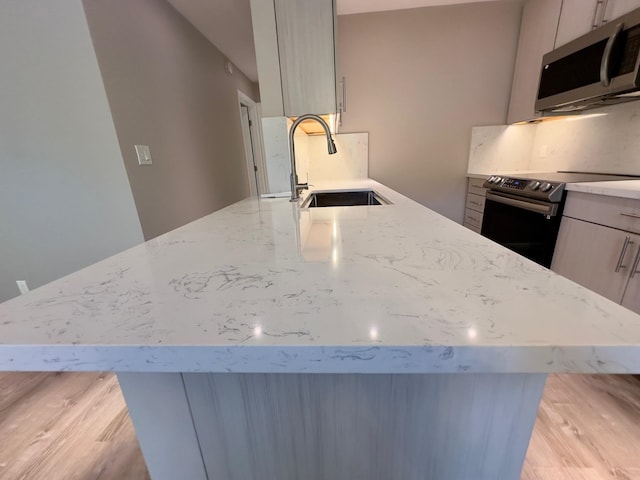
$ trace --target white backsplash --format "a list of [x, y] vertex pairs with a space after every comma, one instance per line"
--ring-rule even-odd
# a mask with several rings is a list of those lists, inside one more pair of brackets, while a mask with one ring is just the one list
[[529, 170], [530, 157], [534, 142], [536, 131], [536, 125], [529, 125], [513, 126], [501, 125], [499, 126], [473, 127], [472, 130], [468, 172], [474, 174], [485, 174], [504, 173], [506, 169], [510, 171], [518, 171]]
[[[324, 182], [329, 181], [363, 179], [368, 178], [368, 133], [353, 133], [333, 135], [337, 150], [336, 155], [328, 155], [327, 150], [326, 137], [322, 135], [309, 136], [299, 127], [295, 133], [296, 168], [299, 182], [304, 183]], [[290, 168], [288, 134], [292, 121], [285, 117], [264, 117], [262, 122], [269, 193], [278, 193], [290, 191]]]
[[327, 154], [327, 144], [325, 136], [309, 136], [309, 179], [311, 183], [332, 181], [364, 179], [368, 178], [368, 133], [349, 133], [333, 135], [337, 150], [337, 154], [331, 155]]
[[514, 172], [521, 171], [551, 171], [566, 170], [640, 175], [640, 101], [593, 110], [588, 114], [565, 119], [543, 122], [536, 125], [523, 125], [480, 127], [472, 128], [468, 173], [485, 174]]
[[288, 119], [285, 117], [263, 117], [262, 122], [265, 160], [269, 190], [269, 193], [277, 193], [290, 191], [290, 166], [288, 148]]

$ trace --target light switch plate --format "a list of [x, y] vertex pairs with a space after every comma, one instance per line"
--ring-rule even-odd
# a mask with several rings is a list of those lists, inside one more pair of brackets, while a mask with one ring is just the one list
[[145, 145], [135, 145], [135, 148], [138, 160], [139, 165], [152, 165], [152, 160], [150, 152], [149, 146]]
[[17, 280], [16, 283], [21, 294], [25, 294], [30, 291], [30, 290], [26, 281], [24, 280]]

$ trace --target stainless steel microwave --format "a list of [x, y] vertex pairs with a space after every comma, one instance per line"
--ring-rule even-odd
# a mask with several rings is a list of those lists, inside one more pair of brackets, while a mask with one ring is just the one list
[[640, 99], [639, 73], [640, 63], [640, 8], [639, 8], [560, 47], [544, 55], [535, 110], [543, 112], [568, 112]]

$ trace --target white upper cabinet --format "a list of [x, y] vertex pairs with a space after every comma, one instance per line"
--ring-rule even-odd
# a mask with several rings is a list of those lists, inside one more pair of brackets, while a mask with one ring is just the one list
[[605, 23], [615, 19], [627, 13], [640, 7], [640, 0], [609, 0], [605, 2], [606, 6], [604, 10], [604, 14], [601, 23]]
[[558, 25], [558, 30], [556, 38], [555, 47], [561, 46], [587, 33], [593, 29], [617, 18], [637, 8], [640, 8], [640, 0], [563, 0], [561, 13]]
[[281, 70], [284, 108], [286, 116], [298, 116], [306, 113], [327, 114], [336, 112], [336, 92], [335, 15], [334, 2], [330, 0], [275, 0], [275, 7]]
[[561, 12], [558, 24], [558, 29], [555, 44], [556, 48], [569, 42], [587, 33], [600, 23], [603, 10], [601, 1], [595, 0], [563, 0]]
[[335, 0], [251, 0], [252, 18], [263, 116], [297, 116], [308, 113], [325, 114], [337, 112], [336, 91], [336, 56], [335, 47], [336, 17]]
[[537, 95], [543, 55], [553, 49], [562, 4], [562, 0], [528, 0], [524, 6], [510, 100], [507, 122], [513, 123], [535, 119], [537, 116], [534, 109], [535, 102]]

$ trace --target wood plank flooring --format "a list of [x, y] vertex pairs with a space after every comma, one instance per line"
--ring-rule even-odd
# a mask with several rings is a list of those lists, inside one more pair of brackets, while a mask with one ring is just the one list
[[149, 478], [116, 378], [113, 374], [83, 373], [0, 373], [0, 480], [7, 480], [112, 480], [145, 479]]
[[[84, 373], [0, 373], [0, 480], [144, 480], [149, 478], [116, 378], [112, 374]], [[521, 480], [640, 480], [640, 378], [632, 376], [551, 375], [548, 381], [529, 449]]]
[[548, 379], [523, 470], [522, 480], [640, 480], [640, 378], [626, 375], [551, 375]]

